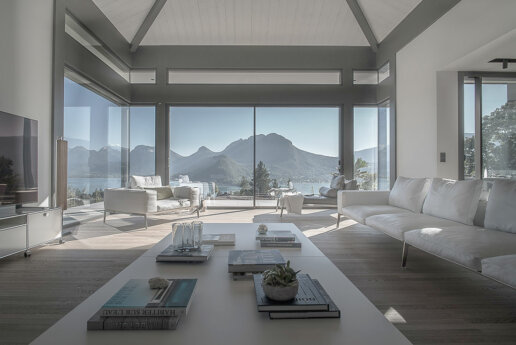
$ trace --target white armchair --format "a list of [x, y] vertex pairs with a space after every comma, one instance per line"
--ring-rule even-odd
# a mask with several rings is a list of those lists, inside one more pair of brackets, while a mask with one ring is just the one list
[[200, 193], [198, 188], [186, 186], [171, 187], [161, 185], [161, 176], [131, 176], [130, 183], [130, 188], [124, 188], [106, 189], [104, 192], [104, 222], [106, 222], [107, 213], [123, 213], [143, 215], [145, 220], [145, 227], [147, 230], [147, 215], [176, 211], [187, 211], [196, 212], [199, 218], [200, 202]]

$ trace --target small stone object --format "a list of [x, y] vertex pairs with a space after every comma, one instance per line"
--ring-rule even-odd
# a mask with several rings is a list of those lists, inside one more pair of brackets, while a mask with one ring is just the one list
[[265, 234], [268, 230], [267, 226], [264, 224], [260, 224], [258, 227], [258, 233], [261, 234]]
[[160, 277], [156, 277], [149, 279], [149, 281], [148, 282], [151, 289], [161, 289], [165, 288], [169, 285], [169, 281], [167, 279]]

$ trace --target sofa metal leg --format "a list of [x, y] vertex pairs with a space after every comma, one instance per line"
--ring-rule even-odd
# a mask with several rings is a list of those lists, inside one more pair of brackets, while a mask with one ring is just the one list
[[402, 264], [401, 266], [402, 268], [406, 268], [406, 264], [408, 253], [409, 245], [405, 242], [403, 242], [402, 259]]
[[104, 210], [103, 223], [106, 223], [106, 218], [107, 212], [108, 211]]
[[145, 226], [146, 231], [148, 228], [147, 216], [146, 213], [144, 216]]
[[340, 217], [341, 217], [340, 213], [338, 213], [337, 222], [337, 228], [339, 228], [340, 221]]

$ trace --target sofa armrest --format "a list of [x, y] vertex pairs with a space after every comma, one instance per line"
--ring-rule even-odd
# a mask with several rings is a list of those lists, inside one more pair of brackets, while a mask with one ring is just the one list
[[191, 208], [200, 206], [200, 190], [198, 187], [182, 186], [177, 186], [179, 187], [174, 187], [172, 188], [174, 197], [177, 198], [185, 199], [189, 199]]
[[104, 209], [108, 211], [113, 211], [117, 212], [145, 214], [150, 213], [157, 212], [157, 192], [153, 190], [131, 189], [121, 188], [114, 189], [104, 189]]
[[343, 207], [354, 205], [388, 205], [389, 195], [390, 191], [370, 191], [348, 190], [340, 190], [337, 194], [337, 205], [339, 213]]

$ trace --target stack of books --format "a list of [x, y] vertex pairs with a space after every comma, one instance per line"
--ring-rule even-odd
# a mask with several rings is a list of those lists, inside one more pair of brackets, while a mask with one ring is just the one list
[[297, 248], [301, 248], [301, 243], [295, 234], [290, 231], [276, 230], [270, 230], [264, 234], [256, 233], [256, 240], [259, 240], [261, 247], [278, 247]]
[[170, 245], [165, 249], [158, 255], [156, 257], [156, 262], [203, 262], [207, 261], [210, 257], [214, 249], [214, 245], [201, 245], [199, 249], [195, 250], [185, 251], [180, 250], [176, 246]]
[[270, 319], [295, 319], [318, 318], [340, 318], [340, 310], [326, 292], [317, 279], [313, 279], [307, 274], [297, 274], [297, 278], [299, 283], [299, 288], [297, 296], [291, 301], [283, 302], [279, 302], [268, 299], [265, 294], [262, 287], [262, 274], [257, 274], [253, 275], [257, 304], [257, 308], [259, 312], [268, 312]]
[[148, 280], [142, 279], [131, 279], [114, 295], [87, 321], [87, 330], [172, 330], [176, 328], [181, 317], [187, 313], [191, 303], [191, 298], [198, 279], [169, 279], [169, 284], [166, 288], [158, 289], [150, 289]]
[[203, 244], [211, 244], [215, 246], [234, 246], [235, 244], [235, 235], [234, 233], [230, 234], [203, 234], [202, 241]]
[[229, 252], [228, 265], [228, 272], [233, 274], [233, 280], [248, 279], [252, 279], [254, 273], [258, 273], [274, 267], [277, 265], [285, 265], [286, 261], [278, 250], [232, 250]]

